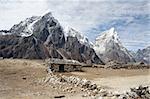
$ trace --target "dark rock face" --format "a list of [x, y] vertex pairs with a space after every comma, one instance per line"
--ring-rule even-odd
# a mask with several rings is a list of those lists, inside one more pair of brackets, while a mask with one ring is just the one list
[[10, 31], [6, 30], [0, 30], [0, 35], [9, 35], [10, 33]]
[[136, 61], [139, 62], [143, 62], [147, 64], [150, 64], [150, 46], [146, 48], [141, 50], [140, 49], [136, 52], [135, 57]]
[[44, 41], [46, 45], [50, 46], [54, 46], [58, 48], [62, 47], [64, 45], [65, 41], [65, 39], [62, 27], [61, 26], [57, 20], [50, 14], [52, 13], [48, 13], [45, 15], [33, 25], [33, 35], [37, 38], [43, 41], [43, 43]]
[[0, 35], [0, 57], [9, 58], [20, 58], [39, 59], [51, 58], [68, 59], [72, 59], [77, 60], [81, 62], [92, 63], [96, 63], [103, 64], [103, 63], [98, 57], [95, 53], [95, 51], [91, 48], [90, 47], [80, 43], [78, 39], [75, 37], [67, 37], [67, 40], [65, 40], [64, 32], [63, 29], [59, 23], [51, 14], [52, 13], [47, 13], [47, 14], [41, 17], [34, 17], [28, 18], [24, 21], [20, 22], [20, 23], [15, 25], [9, 30], [11, 33], [11, 35]]
[[70, 55], [68, 56], [72, 56], [72, 59], [77, 60], [81, 62], [85, 62], [89, 64], [92, 63], [96, 63], [103, 64], [103, 63], [98, 57], [93, 49], [87, 46], [80, 43], [76, 37], [67, 37], [67, 40], [65, 44], [65, 50], [68, 52], [70, 52]]
[[0, 57], [9, 58], [21, 58], [36, 59], [43, 59], [50, 56], [49, 55], [49, 54], [46, 48], [41, 42], [41, 41], [38, 40], [32, 36], [28, 37], [18, 37], [13, 35], [9, 35], [3, 36], [1, 34], [0, 39]]
[[0, 32], [9, 33], [11, 31], [5, 30], [0, 30]]

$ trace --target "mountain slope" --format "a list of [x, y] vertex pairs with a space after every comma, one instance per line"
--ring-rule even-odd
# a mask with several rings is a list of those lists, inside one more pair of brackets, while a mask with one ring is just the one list
[[147, 47], [147, 48], [140, 50], [140, 49], [136, 52], [135, 57], [136, 61], [139, 62], [143, 62], [147, 64], [150, 64], [150, 46]]
[[39, 19], [41, 18], [38, 16], [34, 16], [29, 18], [28, 18], [23, 21], [22, 20], [19, 24], [15, 24], [10, 30], [10, 32], [19, 36], [27, 37], [32, 35], [33, 33], [33, 26], [32, 25]]
[[117, 33], [114, 28], [110, 28], [112, 29], [103, 32], [102, 35], [100, 35], [96, 38], [94, 46], [94, 49], [99, 57], [103, 59], [102, 60], [106, 63], [110, 61], [116, 61], [124, 63], [133, 62], [135, 61], [131, 54], [128, 51], [122, 44], [120, 41], [120, 40]]
[[64, 47], [66, 51], [70, 53], [68, 53], [70, 57], [71, 56], [75, 56], [71, 58], [74, 59], [79, 59], [79, 61], [86, 61], [86, 63], [90, 64], [92, 63], [103, 64], [103, 62], [101, 60], [96, 54], [93, 48], [91, 48], [90, 42], [88, 40], [83, 34], [79, 32], [72, 28], [68, 27], [66, 27], [64, 31], [65, 31], [65, 36], [66, 40], [65, 47]]
[[[48, 13], [43, 16], [27, 18], [25, 21], [20, 22], [20, 23], [13, 26], [9, 31], [10, 31], [9, 35], [5, 35], [5, 33], [2, 33], [2, 39], [0, 39], [1, 45], [3, 45], [1, 48], [0, 57], [7, 57], [5, 55], [8, 50], [10, 51], [11, 55], [8, 55], [8, 58], [12, 57], [15, 58], [56, 58], [73, 59], [77, 60], [81, 62], [90, 63], [96, 63], [103, 64], [103, 63], [96, 54], [94, 50], [85, 44], [80, 41], [82, 40], [76, 37], [69, 36], [65, 38], [64, 30], [58, 21], [53, 17], [51, 13]], [[14, 43], [16, 44], [11, 44], [10, 41], [16, 42]], [[8, 49], [7, 51], [5, 50], [1, 50], [4, 48]], [[12, 38], [8, 40], [7, 41], [7, 37]], [[19, 55], [14, 55], [17, 53], [19, 53]], [[8, 42], [8, 45], [7, 43], [5, 44], [4, 42]], [[18, 49], [14, 49], [14, 47], [16, 48]], [[14, 37], [14, 40], [10, 40], [13, 39]], [[16, 56], [18, 57], [13, 57]], [[36, 47], [35, 45], [36, 43]]]
[[36, 38], [32, 36], [28, 37], [21, 37], [21, 38], [17, 36], [13, 35], [8, 35], [4, 36], [0, 35], [0, 57], [7, 58], [20, 58], [35, 59], [44, 59], [48, 57], [49, 57], [49, 56], [48, 52], [46, 48], [42, 43], [41, 41], [36, 39]]
[[87, 45], [85, 46], [90, 46], [90, 43], [87, 37], [86, 37], [81, 33], [72, 28], [68, 27], [65, 27], [64, 32], [65, 30], [65, 36], [66, 38], [70, 36], [71, 37], [77, 37], [78, 41], [82, 44]]

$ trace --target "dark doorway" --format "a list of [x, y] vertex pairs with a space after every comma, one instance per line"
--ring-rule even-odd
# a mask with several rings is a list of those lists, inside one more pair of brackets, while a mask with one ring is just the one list
[[59, 72], [64, 72], [64, 65], [62, 63], [59, 67]]

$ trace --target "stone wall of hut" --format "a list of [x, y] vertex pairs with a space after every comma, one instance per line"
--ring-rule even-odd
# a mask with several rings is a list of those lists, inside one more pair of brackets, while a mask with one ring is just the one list
[[77, 71], [81, 71], [82, 66], [77, 65], [63, 64], [51, 64], [49, 65], [51, 70], [54, 72], [70, 72]]

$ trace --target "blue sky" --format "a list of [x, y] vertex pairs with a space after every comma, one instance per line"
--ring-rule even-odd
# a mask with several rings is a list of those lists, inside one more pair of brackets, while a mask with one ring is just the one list
[[47, 11], [51, 11], [52, 12], [54, 17], [56, 17], [63, 26], [68, 26], [72, 27], [81, 32], [85, 35], [88, 36], [89, 40], [93, 42], [96, 36], [102, 32], [103, 31], [108, 29], [112, 27], [115, 27], [118, 32], [122, 42], [129, 50], [136, 50], [140, 48], [143, 48], [150, 45], [150, 1], [148, 0], [0, 0], [0, 29], [9, 29], [13, 24], [17, 23], [22, 20], [33, 15], [41, 15]]

